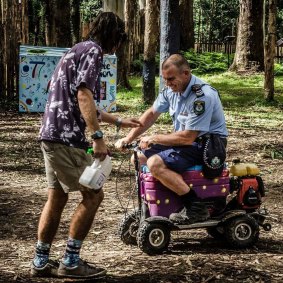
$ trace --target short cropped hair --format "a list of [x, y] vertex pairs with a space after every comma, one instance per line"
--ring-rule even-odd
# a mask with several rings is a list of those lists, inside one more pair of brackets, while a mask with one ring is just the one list
[[113, 49], [113, 48], [117, 47], [126, 40], [127, 37], [125, 31], [125, 25], [123, 21], [115, 14], [111, 12], [101, 12], [95, 19], [91, 30], [88, 37], [92, 39], [97, 40], [102, 49], [106, 53], [110, 53]]
[[188, 62], [183, 55], [179, 54], [171, 54], [167, 59], [163, 61], [162, 66], [162, 70], [168, 69], [171, 65], [175, 65], [180, 71], [187, 70], [185, 69], [190, 70], [190, 66]]

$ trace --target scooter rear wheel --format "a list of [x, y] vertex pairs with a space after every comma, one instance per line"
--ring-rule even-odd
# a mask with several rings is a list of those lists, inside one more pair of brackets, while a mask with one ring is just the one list
[[118, 227], [118, 234], [120, 238], [125, 244], [130, 245], [137, 245], [137, 232], [139, 228], [139, 223], [140, 219], [138, 211], [131, 211], [130, 213], [125, 215], [123, 219], [121, 221]]
[[230, 245], [235, 248], [245, 248], [251, 246], [257, 242], [259, 237], [259, 226], [255, 219], [251, 216], [246, 214], [247, 215], [242, 215], [234, 218], [225, 224], [225, 237], [229, 245]]

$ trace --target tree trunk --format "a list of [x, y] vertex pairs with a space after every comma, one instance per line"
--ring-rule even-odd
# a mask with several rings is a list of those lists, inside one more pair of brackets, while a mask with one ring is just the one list
[[124, 19], [124, 4], [125, 0], [104, 0], [103, 3], [103, 10], [106, 12], [113, 12], [118, 15], [121, 19]]
[[180, 26], [181, 30], [180, 47], [181, 50], [186, 51], [190, 49], [194, 49], [195, 40], [194, 39], [194, 31], [193, 10], [193, 0], [180, 0], [179, 2], [180, 16]]
[[28, 0], [22, 0], [21, 9], [21, 44], [28, 44], [29, 42], [29, 25], [28, 14], [29, 16], [28, 9]]
[[80, 8], [81, 0], [71, 0], [71, 17], [72, 35], [72, 45], [76, 44], [76, 43], [80, 42], [81, 38], [80, 33]]
[[4, 67], [4, 30], [3, 11], [3, 0], [0, 0], [0, 100], [4, 97], [5, 93], [5, 84]]
[[70, 26], [70, 0], [66, 1], [67, 0], [56, 0], [55, 19], [55, 26], [56, 46], [61, 47], [71, 47], [72, 45], [71, 33]]
[[230, 68], [231, 71], [244, 72], [258, 72], [264, 70], [264, 59], [263, 36], [263, 1], [253, 0], [240, 0], [240, 11], [239, 22], [235, 55], [233, 63]]
[[264, 84], [265, 98], [268, 102], [274, 100], [274, 60], [275, 56], [276, 28], [276, 11], [277, 1], [275, 0], [269, 0], [268, 7], [268, 16], [267, 29], [267, 33], [265, 43], [265, 79]]
[[[160, 0], [160, 31], [161, 29], [160, 36], [160, 67], [162, 62], [172, 54], [179, 52], [180, 44], [180, 25], [179, 18], [180, 20], [179, 6], [179, 2], [174, 0]], [[160, 89], [163, 88], [163, 79], [160, 82]], [[161, 66], [160, 68], [160, 74], [161, 72]]]
[[21, 10], [20, 3], [16, 0], [1, 0], [0, 11], [0, 42], [0, 80], [1, 78], [0, 87], [0, 97], [6, 101], [13, 101], [16, 97], [17, 93], [16, 85], [17, 87], [16, 81], [18, 77], [18, 66], [19, 62], [18, 57], [19, 45], [21, 37], [21, 33], [20, 33], [22, 21], [21, 16]]
[[156, 72], [155, 63], [155, 58], [157, 46], [156, 41], [157, 43], [159, 35], [158, 32], [158, 9], [156, 9], [159, 0], [146, 0], [145, 19], [145, 26], [144, 47], [144, 51], [143, 74], [143, 99], [146, 104], [150, 104], [154, 101], [155, 97], [155, 70]]
[[46, 45], [49, 46], [56, 46], [55, 29], [55, 19], [54, 17], [55, 13], [55, 9], [54, 4], [55, 6], [54, 0], [48, 0], [44, 2], [45, 20], [45, 33]]
[[[128, 48], [127, 41], [125, 44], [124, 42], [116, 52], [117, 60], [118, 61], [117, 66], [117, 85], [128, 89], [131, 90], [131, 87], [129, 81], [127, 77], [127, 63], [126, 61]], [[103, 10], [106, 12], [112, 12], [116, 14], [123, 20], [125, 20], [124, 14], [125, 6], [125, 1], [113, 0], [107, 0], [103, 1]]]
[[124, 13], [125, 25], [125, 29], [128, 37], [126, 43], [127, 47], [126, 54], [126, 67], [128, 72], [130, 69], [131, 64], [133, 60], [134, 54], [134, 48], [136, 41], [137, 29], [136, 31], [137, 21], [138, 5], [136, 0], [125, 0]]

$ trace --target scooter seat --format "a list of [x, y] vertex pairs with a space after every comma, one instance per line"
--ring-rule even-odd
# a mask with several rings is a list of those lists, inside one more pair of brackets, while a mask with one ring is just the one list
[[[203, 169], [202, 165], [197, 165], [189, 167], [185, 170], [188, 171], [202, 171], [202, 167]], [[144, 164], [141, 168], [142, 173], [150, 173], [149, 168], [145, 165]]]

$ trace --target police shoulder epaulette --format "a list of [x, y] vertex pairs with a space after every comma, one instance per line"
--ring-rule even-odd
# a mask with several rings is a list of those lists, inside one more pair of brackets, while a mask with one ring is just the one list
[[197, 95], [195, 96], [200, 97], [204, 96], [204, 93], [202, 89], [203, 86], [207, 84], [195, 84], [192, 86], [192, 91]]

